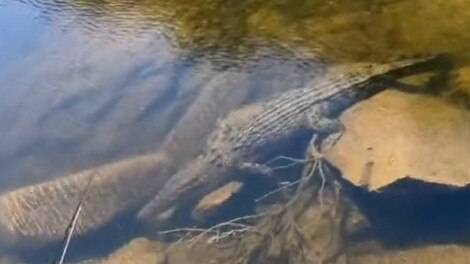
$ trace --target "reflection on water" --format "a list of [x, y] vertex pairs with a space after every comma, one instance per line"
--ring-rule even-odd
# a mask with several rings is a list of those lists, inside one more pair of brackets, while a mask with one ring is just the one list
[[209, 82], [225, 70], [233, 70], [247, 75], [250, 97], [245, 103], [265, 99], [285, 90], [301, 87], [323, 68], [325, 61], [382, 61], [389, 58], [447, 51], [466, 52], [469, 48], [470, 15], [467, 1], [458, 0], [430, 2], [426, 0], [332, 1], [310, 0], [301, 1], [219, 0], [114, 0], [106, 1], [84, 0], [7, 0], [0, 3], [0, 143], [0, 191], [27, 185], [124, 158], [156, 151], [175, 125]]
[[[29, 48], [27, 53], [22, 50], [8, 54], [16, 57], [3, 72], [0, 106], [2, 114], [0, 120], [2, 128], [0, 135], [4, 143], [0, 155], [3, 189], [41, 180], [68, 171], [92, 166], [134, 154], [154, 151], [202, 86], [215, 76], [219, 66], [206, 62], [193, 62], [191, 57], [181, 55], [172, 42], [162, 35], [160, 27], [140, 28], [139, 33], [121, 24], [128, 33], [118, 36], [106, 32], [106, 36], [97, 36], [86, 31], [82, 31], [82, 23], [96, 25], [97, 21], [82, 21], [76, 25], [70, 23], [64, 32], [63, 21], [55, 22], [54, 17], [46, 21], [33, 17], [31, 23], [43, 28], [41, 38], [49, 42]], [[294, 80], [300, 85], [312, 74], [304, 59], [300, 61], [271, 57], [267, 51], [260, 53], [251, 65], [258, 68], [257, 72], [262, 78], [253, 75], [253, 87], [258, 86], [260, 90], [273, 86], [283, 89]], [[66, 16], [74, 7], [65, 4], [45, 1], [31, 4], [47, 14], [56, 10]], [[26, 9], [13, 3], [5, 7], [7, 12]], [[134, 17], [126, 8], [122, 18], [118, 12], [118, 19], [125, 23], [127, 17]], [[6, 44], [12, 49], [16, 47], [13, 37]], [[36, 40], [35, 34], [27, 34], [28, 39]], [[112, 25], [98, 24], [106, 29]], [[94, 16], [83, 9], [87, 16]], [[18, 23], [16, 27], [20, 30], [22, 24]], [[22, 19], [21, 12], [16, 19]], [[119, 25], [111, 24], [119, 29]]]
[[91, 32], [117, 38], [125, 36], [126, 39], [140, 36], [137, 32], [144, 32], [150, 29], [160, 28], [162, 33], [183, 47], [201, 51], [204, 56], [214, 56], [215, 49], [227, 56], [235, 56], [249, 52], [261, 43], [271, 40], [275, 40], [291, 44], [309, 51], [317, 51], [320, 47], [330, 57], [337, 59], [385, 59], [392, 56], [420, 53], [463, 50], [467, 51], [468, 37], [464, 33], [470, 28], [470, 18], [466, 10], [468, 4], [463, 0], [440, 1], [431, 5], [425, 0], [402, 1], [398, 0], [358, 1], [335, 0], [330, 1], [307, 0], [302, 2], [294, 1], [264, 1], [252, 0], [242, 1], [208, 0], [187, 1], [183, 0], [171, 1], [142, 1], [122, 0], [104, 1], [84, 0], [66, 1], [44, 0], [22, 0], [25, 4], [39, 8], [45, 20], [59, 21], [63, 29], [79, 25], [83, 29]]
[[19, 54], [26, 54], [35, 49], [40, 42], [44, 27], [36, 22], [34, 18], [38, 15], [39, 11], [29, 8], [25, 8], [19, 5], [8, 5], [7, 7], [8, 2], [3, 2], [0, 5], [0, 28], [0, 36], [2, 36], [0, 42], [0, 75], [5, 74], [5, 69], [11, 62], [17, 60], [21, 55]]

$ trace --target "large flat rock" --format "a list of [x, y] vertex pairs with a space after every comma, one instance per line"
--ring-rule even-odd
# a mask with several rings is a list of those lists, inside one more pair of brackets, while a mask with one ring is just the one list
[[451, 104], [440, 98], [430, 96], [404, 93], [391, 90], [382, 93], [350, 109], [341, 116], [341, 120], [346, 128], [345, 133], [333, 147], [326, 151], [326, 156], [333, 165], [340, 169], [344, 177], [355, 185], [363, 186], [371, 190], [378, 190], [401, 179], [409, 178], [421, 181], [459, 187], [467, 186], [470, 182], [470, 168], [468, 164], [470, 160], [470, 112], [460, 107]]

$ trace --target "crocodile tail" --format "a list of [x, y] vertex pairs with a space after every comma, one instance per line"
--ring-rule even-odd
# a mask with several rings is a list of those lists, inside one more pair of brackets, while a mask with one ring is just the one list
[[7, 233], [8, 237], [14, 237], [21, 241], [53, 241], [62, 239], [65, 231], [87, 185], [91, 183], [90, 187], [83, 198], [82, 208], [74, 234], [83, 235], [102, 226], [127, 209], [140, 206], [156, 192], [165, 182], [165, 177], [156, 177], [163, 171], [171, 166], [167, 158], [158, 153], [136, 157], [116, 162], [92, 169], [66, 176], [43, 183], [14, 190], [0, 196], [0, 229]]

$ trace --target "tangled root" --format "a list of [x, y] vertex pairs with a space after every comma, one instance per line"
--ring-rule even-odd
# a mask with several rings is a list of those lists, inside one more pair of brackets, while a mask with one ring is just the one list
[[[285, 204], [271, 206], [257, 214], [240, 217], [220, 223], [208, 228], [182, 228], [159, 232], [163, 234], [175, 233], [183, 235], [177, 243], [186, 243], [190, 246], [200, 242], [211, 243], [235, 243], [234, 249], [242, 249], [234, 251], [234, 259], [243, 260], [234, 262], [244, 264], [271, 263], [304, 264], [316, 264], [339, 263], [345, 260], [345, 253], [346, 245], [342, 226], [344, 222], [345, 212], [345, 203], [341, 194], [341, 188], [331, 175], [325, 173], [324, 165], [321, 158], [312, 158], [305, 166], [300, 179], [296, 182], [298, 188]], [[268, 194], [272, 195], [287, 187], [283, 187]], [[293, 160], [293, 162], [305, 162], [305, 160]], [[238, 244], [244, 244], [241, 248]]]
[[287, 203], [277, 208], [269, 210], [269, 214], [263, 217], [257, 225], [257, 229], [262, 236], [257, 245], [253, 246], [251, 254], [245, 263], [277, 263], [300, 264], [316, 264], [337, 263], [341, 262], [345, 245], [342, 226], [346, 215], [340, 185], [325, 173], [321, 159], [315, 159], [304, 170], [299, 185], [295, 194]]

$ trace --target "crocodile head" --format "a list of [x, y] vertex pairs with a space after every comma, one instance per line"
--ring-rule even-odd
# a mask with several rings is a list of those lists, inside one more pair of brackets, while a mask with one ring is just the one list
[[208, 159], [203, 156], [200, 156], [192, 161], [184, 168], [177, 173], [169, 180], [165, 184], [154, 198], [143, 207], [138, 213], [137, 218], [145, 221], [151, 223], [159, 222], [160, 215], [164, 213], [173, 207], [178, 207], [188, 205], [195, 203], [206, 194], [219, 186], [219, 183], [223, 183], [222, 178], [223, 172], [224, 171], [210, 163]]
[[174, 206], [179, 206], [197, 202], [201, 197], [226, 183], [228, 179], [231, 169], [237, 160], [237, 152], [234, 150], [233, 137], [239, 133], [240, 128], [244, 126], [253, 116], [261, 111], [261, 106], [257, 104], [253, 104], [234, 111], [227, 116], [224, 120], [220, 122], [217, 128], [208, 139], [208, 143], [204, 154], [191, 161], [187, 165], [168, 180], [155, 197], [140, 210], [137, 217], [148, 222], [155, 222], [158, 216]]

